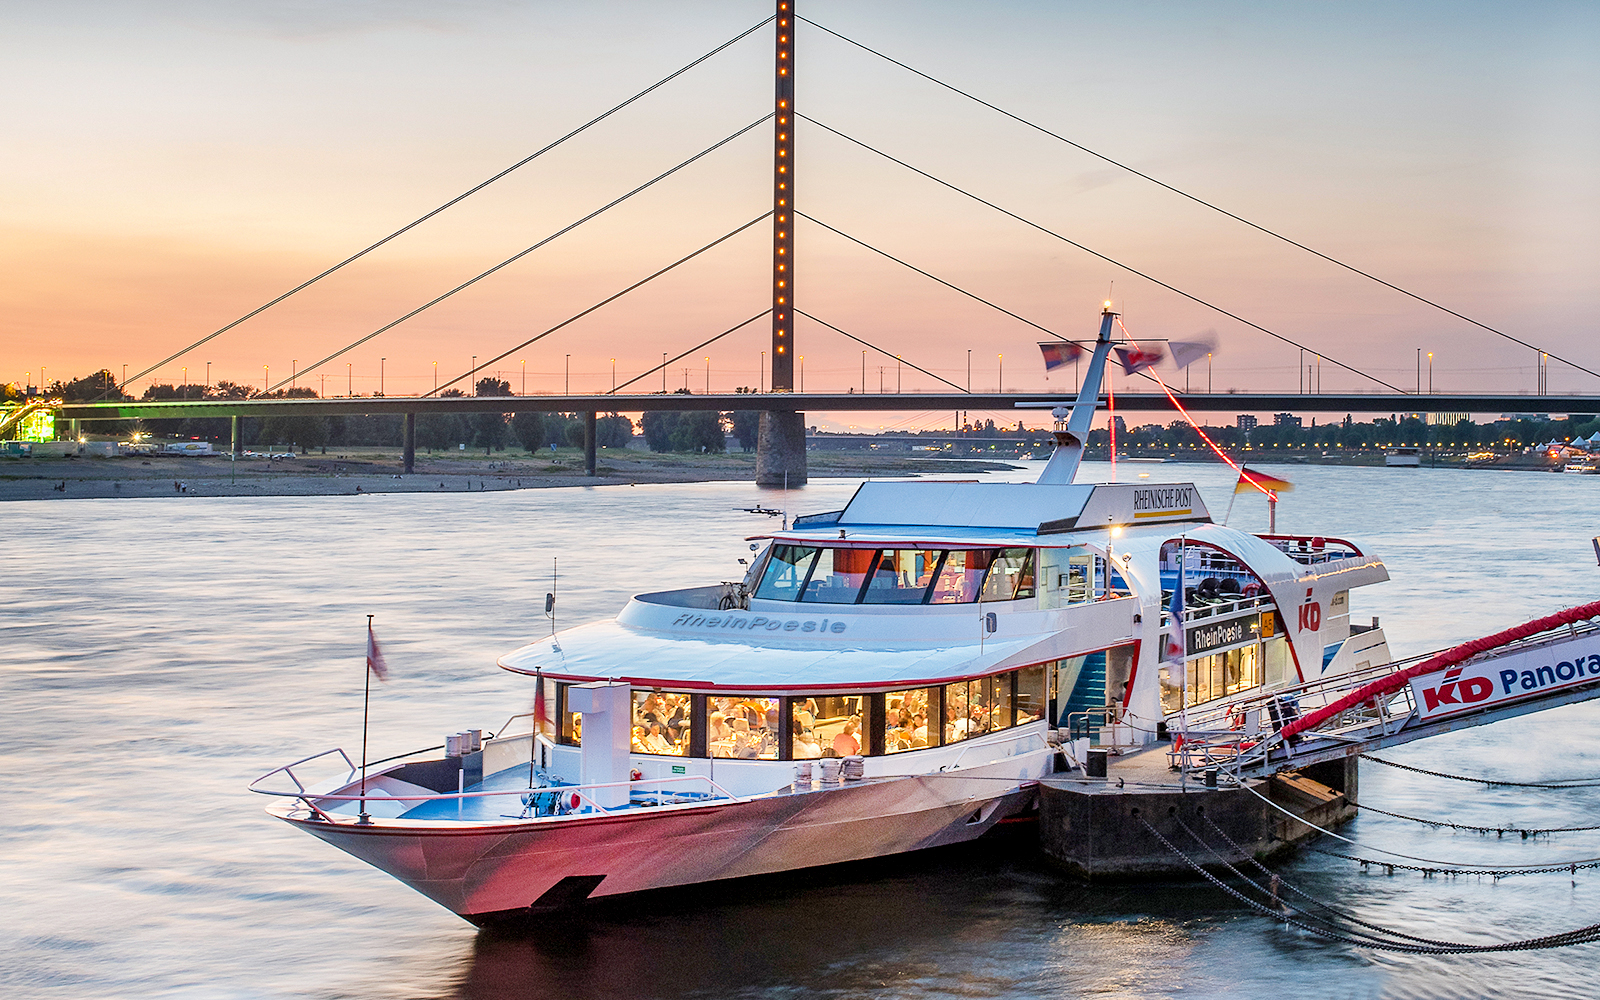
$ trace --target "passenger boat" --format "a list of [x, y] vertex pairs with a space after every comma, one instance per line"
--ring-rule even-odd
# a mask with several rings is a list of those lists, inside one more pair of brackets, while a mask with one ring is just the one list
[[1418, 468], [1421, 462], [1420, 449], [1415, 447], [1397, 447], [1388, 450], [1385, 459], [1385, 463], [1387, 467]]
[[[635, 595], [614, 619], [567, 629], [501, 656], [499, 666], [529, 680], [536, 708], [525, 732], [451, 742], [445, 755], [360, 770], [341, 749], [308, 758], [264, 775], [251, 788], [278, 796], [269, 813], [381, 869], [473, 923], [518, 920], [594, 898], [856, 861], [972, 840], [1033, 808], [1039, 778], [1082, 762], [1091, 744], [1131, 750], [1205, 724], [1262, 726], [1262, 719], [1231, 719], [1228, 704], [1333, 674], [1386, 667], [1390, 658], [1381, 628], [1350, 625], [1348, 591], [1388, 578], [1380, 560], [1354, 543], [1332, 538], [1251, 533], [1214, 523], [1194, 484], [1075, 483], [1097, 399], [1086, 387], [1071, 407], [1055, 407], [1055, 451], [1036, 483], [864, 482], [842, 510], [806, 516], [754, 540], [761, 551], [742, 581]], [[1113, 333], [1108, 303], [1083, 386], [1098, 387]]]
[[1586, 475], [1600, 474], [1600, 457], [1589, 455], [1572, 457], [1563, 465], [1563, 472], [1567, 474]]

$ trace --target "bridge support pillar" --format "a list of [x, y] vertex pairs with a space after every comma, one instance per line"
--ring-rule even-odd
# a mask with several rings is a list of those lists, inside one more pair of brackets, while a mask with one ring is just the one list
[[595, 411], [585, 411], [583, 415], [583, 432], [585, 471], [587, 476], [594, 477], [597, 473], [597, 460], [596, 423], [597, 415]]
[[804, 419], [804, 414], [792, 411], [765, 411], [761, 413], [757, 443], [756, 482], [758, 486], [783, 488], [803, 486], [807, 480], [807, 462]]
[[416, 412], [407, 412], [404, 417], [403, 468], [403, 474], [414, 474], [416, 443]]

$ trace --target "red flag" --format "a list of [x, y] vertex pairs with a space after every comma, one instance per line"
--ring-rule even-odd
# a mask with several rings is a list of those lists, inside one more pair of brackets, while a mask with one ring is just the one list
[[367, 666], [373, 676], [381, 682], [387, 680], [388, 670], [380, 648], [375, 637], [370, 621], [366, 658]]
[[1039, 342], [1038, 346], [1042, 352], [1046, 373], [1071, 363], [1083, 354], [1083, 348], [1076, 343], [1062, 341], [1058, 342]]
[[1162, 353], [1157, 347], [1148, 350], [1137, 348], [1115, 347], [1118, 358], [1127, 375], [1132, 375], [1146, 368], [1154, 367], [1163, 357]]
[[541, 735], [545, 730], [548, 714], [542, 675], [536, 675], [536, 691], [533, 708], [535, 720], [534, 732]]

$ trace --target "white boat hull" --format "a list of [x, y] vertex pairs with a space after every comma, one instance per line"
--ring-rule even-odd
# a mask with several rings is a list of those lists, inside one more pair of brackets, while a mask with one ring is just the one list
[[575, 901], [862, 860], [973, 840], [1033, 803], [1035, 780], [1051, 770], [1051, 752], [1037, 751], [953, 772], [878, 778], [724, 802], [474, 825], [380, 821], [368, 826], [307, 820], [287, 807], [272, 810], [281, 818], [384, 871], [475, 924], [517, 918]]

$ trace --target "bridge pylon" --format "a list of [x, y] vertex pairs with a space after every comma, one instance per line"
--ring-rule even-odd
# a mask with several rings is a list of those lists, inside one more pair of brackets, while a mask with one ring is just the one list
[[[774, 393], [789, 393], [794, 391], [794, 221], [795, 163], [794, 152], [795, 0], [777, 0], [775, 27], [775, 76], [773, 197], [772, 326], [771, 386]], [[775, 487], [803, 485], [807, 479], [804, 415], [792, 410], [771, 410], [762, 412], [757, 445], [756, 484]]]

